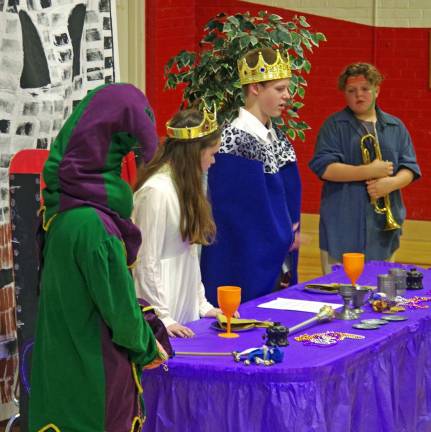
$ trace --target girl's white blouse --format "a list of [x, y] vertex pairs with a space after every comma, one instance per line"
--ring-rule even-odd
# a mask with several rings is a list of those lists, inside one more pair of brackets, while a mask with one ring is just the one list
[[137, 296], [144, 299], [154, 306], [165, 327], [177, 322], [183, 324], [203, 316], [213, 307], [206, 299], [201, 277], [197, 245], [190, 245], [187, 241], [183, 242], [179, 231], [180, 211], [178, 196], [174, 185], [168, 170], [163, 170], [152, 176], [134, 195], [134, 208], [132, 217], [135, 224], [140, 228], [142, 236], [142, 242], [138, 257], [137, 264], [133, 271]]

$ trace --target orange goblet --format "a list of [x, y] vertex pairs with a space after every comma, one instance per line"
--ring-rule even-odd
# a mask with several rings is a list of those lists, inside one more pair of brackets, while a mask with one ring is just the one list
[[349, 278], [353, 286], [355, 286], [357, 281], [359, 277], [362, 273], [364, 268], [364, 253], [343, 253], [343, 262], [344, 270], [346, 274]]
[[235, 312], [238, 308], [240, 304], [241, 298], [241, 288], [237, 286], [218, 286], [217, 291], [218, 305], [223, 312], [226, 317], [227, 321], [227, 329], [226, 333], [219, 333], [220, 337], [230, 338], [234, 338], [239, 337], [239, 335], [231, 332], [231, 319]]

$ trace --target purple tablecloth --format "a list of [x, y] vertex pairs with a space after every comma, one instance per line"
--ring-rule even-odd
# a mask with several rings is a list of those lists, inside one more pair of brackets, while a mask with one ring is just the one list
[[[390, 323], [372, 331], [353, 329], [351, 325], [357, 321], [335, 321], [314, 326], [296, 334], [321, 332], [331, 330], [361, 334], [367, 338], [360, 340], [347, 339], [332, 347], [306, 346], [290, 337], [290, 345], [284, 349], [285, 358], [283, 363], [269, 367], [237, 364], [229, 357], [176, 357], [169, 361], [169, 373], [160, 369], [143, 373], [143, 385], [148, 417], [143, 431], [190, 431], [209, 432], [213, 431], [260, 432], [265, 430], [299, 432], [431, 432], [431, 306], [430, 309], [408, 310], [402, 314], [408, 317], [407, 321]], [[173, 339], [175, 351], [237, 351], [262, 345], [263, 328], [240, 333], [241, 338], [228, 340], [217, 337], [217, 332], [209, 328], [213, 319], [202, 319], [189, 325], [197, 333], [193, 339]], [[341, 296], [309, 293], [302, 290], [305, 284], [299, 285], [241, 305], [240, 312], [242, 317], [276, 321], [291, 326], [311, 317], [311, 313], [256, 308], [259, 303], [278, 297], [284, 297], [341, 303]], [[366, 285], [376, 285], [377, 274], [387, 273], [389, 267], [400, 265], [373, 262], [368, 264], [358, 283]], [[424, 289], [420, 291], [408, 291], [406, 297], [429, 294], [431, 286], [431, 270], [420, 269], [424, 274]], [[341, 267], [331, 274], [315, 280], [324, 283], [348, 281]], [[360, 319], [380, 316], [368, 306]]]

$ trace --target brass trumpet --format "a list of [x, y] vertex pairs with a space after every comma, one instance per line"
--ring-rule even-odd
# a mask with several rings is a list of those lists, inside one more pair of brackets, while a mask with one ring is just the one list
[[[400, 227], [402, 226], [398, 224], [393, 215], [391, 208], [391, 204], [389, 195], [385, 195], [384, 197], [377, 199], [370, 198], [370, 201], [374, 208], [374, 211], [379, 214], [385, 214], [386, 218], [386, 222], [385, 226], [384, 231], [388, 231], [402, 228]], [[375, 159], [382, 160], [382, 155], [380, 145], [377, 138], [374, 134], [369, 133], [363, 136], [360, 141], [360, 145], [361, 149], [362, 157], [364, 164], [368, 164], [372, 162], [370, 152], [366, 145], [366, 141], [369, 140], [372, 144], [375, 154]]]

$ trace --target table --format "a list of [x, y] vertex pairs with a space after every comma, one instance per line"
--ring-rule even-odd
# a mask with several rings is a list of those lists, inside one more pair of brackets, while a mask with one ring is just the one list
[[[431, 432], [431, 302], [430, 309], [406, 310], [407, 321], [390, 323], [374, 331], [352, 329], [353, 321], [335, 321], [318, 325], [296, 334], [310, 333], [331, 330], [361, 334], [367, 337], [361, 340], [346, 339], [331, 347], [306, 346], [290, 337], [290, 345], [284, 349], [285, 358], [283, 363], [269, 367], [238, 364], [228, 357], [176, 357], [169, 361], [169, 373], [160, 369], [143, 372], [143, 386], [148, 415], [144, 431], [188, 431], [209, 432], [213, 431], [258, 432], [266, 431], [313, 432]], [[193, 339], [173, 339], [173, 346], [176, 351], [226, 351], [241, 350], [262, 344], [263, 328], [241, 333], [241, 338], [228, 340], [217, 337], [217, 332], [210, 328], [211, 319], [202, 319], [189, 325], [197, 333]], [[260, 303], [278, 297], [285, 297], [342, 303], [338, 295], [308, 293], [302, 290], [305, 284], [295, 286], [241, 305], [240, 310], [242, 318], [270, 319], [291, 326], [311, 317], [310, 313], [264, 309], [255, 307]], [[388, 263], [372, 262], [367, 264], [358, 284], [376, 285], [377, 274], [387, 273], [391, 266], [408, 267]], [[431, 295], [431, 270], [420, 269], [424, 274], [424, 289], [420, 291], [408, 291], [406, 296]], [[348, 282], [341, 267], [336, 267], [334, 272], [314, 282]], [[367, 305], [361, 319], [379, 316]]]

